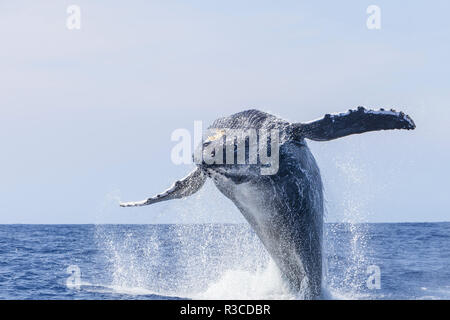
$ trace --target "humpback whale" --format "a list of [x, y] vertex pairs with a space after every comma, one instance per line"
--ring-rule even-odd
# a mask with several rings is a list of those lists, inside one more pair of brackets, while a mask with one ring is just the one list
[[[312, 299], [321, 298], [322, 266], [322, 238], [324, 205], [322, 180], [318, 166], [304, 139], [316, 141], [327, 141], [351, 135], [372, 131], [395, 129], [416, 129], [413, 120], [406, 114], [392, 110], [373, 110], [359, 107], [344, 113], [328, 114], [320, 119], [304, 123], [291, 123], [268, 113], [252, 109], [218, 119], [210, 126], [209, 130], [216, 130], [216, 134], [204, 141], [198, 148], [203, 156], [214, 156], [215, 149], [211, 152], [211, 144], [223, 142], [224, 129], [245, 130], [277, 130], [279, 139], [278, 150], [278, 170], [273, 174], [261, 174], [262, 163], [251, 163], [248, 159], [251, 148], [249, 139], [245, 141], [246, 162], [239, 164], [199, 161], [194, 171], [184, 178], [174, 183], [169, 189], [162, 193], [142, 201], [120, 203], [121, 207], [143, 206], [173, 199], [180, 199], [191, 195], [201, 189], [207, 178], [211, 178], [216, 186], [227, 198], [231, 199], [249, 223], [280, 270], [283, 278], [293, 291], [302, 293], [305, 298]], [[237, 153], [238, 148], [234, 148], [232, 152]], [[217, 157], [226, 156], [218, 153]], [[276, 151], [268, 149], [270, 153]]]

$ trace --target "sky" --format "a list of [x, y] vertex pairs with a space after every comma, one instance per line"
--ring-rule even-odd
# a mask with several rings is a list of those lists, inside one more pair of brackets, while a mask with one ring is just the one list
[[[0, 1], [0, 223], [173, 223], [244, 222], [241, 214], [210, 182], [197, 194], [189, 198], [138, 208], [118, 208], [118, 202], [140, 200], [164, 190], [192, 169], [194, 165], [175, 165], [169, 156], [175, 143], [170, 138], [173, 131], [182, 127], [192, 131], [195, 119], [210, 124], [214, 119], [250, 108], [256, 108], [295, 122], [310, 121], [328, 113], [344, 111], [359, 105], [375, 108], [395, 108], [410, 114], [417, 126], [416, 131], [390, 131], [366, 133], [328, 142], [308, 142], [321, 170], [325, 188], [327, 222], [399, 222], [450, 221], [449, 201], [450, 161], [450, 63], [450, 4], [446, 1], [339, 1], [132, 1]], [[71, 30], [66, 27], [68, 5], [79, 5], [81, 28]], [[367, 29], [368, 5], [378, 5], [381, 13], [381, 29]]]

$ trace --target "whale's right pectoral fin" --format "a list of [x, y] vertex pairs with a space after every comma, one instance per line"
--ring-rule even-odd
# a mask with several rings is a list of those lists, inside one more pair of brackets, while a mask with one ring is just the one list
[[412, 119], [407, 115], [402, 112], [397, 112], [394, 110], [369, 110], [359, 106], [356, 110], [350, 110], [345, 113], [329, 115], [328, 113], [324, 118], [307, 123], [293, 124], [295, 134], [300, 137], [318, 141], [327, 141], [354, 134], [358, 134], [371, 131], [398, 129], [403, 129], [412, 130], [416, 127]]
[[162, 193], [155, 196], [142, 201], [134, 202], [121, 202], [120, 205], [122, 207], [128, 207], [143, 206], [148, 205], [159, 202], [164, 201], [183, 198], [191, 195], [197, 192], [204, 184], [206, 180], [206, 176], [201, 169], [197, 168], [186, 177], [182, 179], [177, 181], [168, 189]]

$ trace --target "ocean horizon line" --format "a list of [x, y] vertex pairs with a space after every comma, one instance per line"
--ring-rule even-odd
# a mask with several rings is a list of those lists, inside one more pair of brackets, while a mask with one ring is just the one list
[[[44, 225], [54, 225], [75, 226], [80, 225], [85, 226], [90, 225], [94, 226], [99, 225], [127, 225], [131, 226], [148, 225], [246, 225], [249, 223], [243, 222], [207, 222], [201, 223], [197, 222], [189, 223], [184, 222], [182, 223], [0, 223], [0, 226], [28, 225], [37, 225], [35, 226]], [[323, 223], [327, 224], [441, 224], [450, 223], [450, 221], [409, 221], [387, 222], [378, 221], [376, 222], [359, 222], [337, 221], [332, 221]]]

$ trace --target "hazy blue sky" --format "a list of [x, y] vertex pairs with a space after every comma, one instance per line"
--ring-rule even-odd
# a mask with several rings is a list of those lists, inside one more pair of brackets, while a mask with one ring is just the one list
[[[0, 1], [0, 223], [148, 223], [171, 222], [234, 222], [243, 221], [237, 209], [210, 184], [193, 198], [138, 208], [118, 208], [117, 200], [140, 200], [161, 191], [192, 169], [186, 165], [175, 166], [170, 160], [170, 152], [175, 143], [170, 141], [171, 132], [178, 128], [192, 129], [194, 120], [203, 120], [206, 124], [218, 117], [252, 107], [271, 112], [291, 121], [308, 121], [330, 112], [343, 111], [359, 105], [400, 109], [411, 115], [417, 125], [415, 132], [397, 131], [369, 133], [324, 143], [309, 143], [321, 169], [325, 187], [328, 221], [449, 221], [450, 105], [449, 81], [450, 69], [450, 5], [448, 1], [154, 1], [14, 1]], [[67, 7], [70, 3], [81, 7], [81, 30], [66, 29]], [[366, 9], [371, 3], [381, 7], [381, 30], [368, 30]]]

